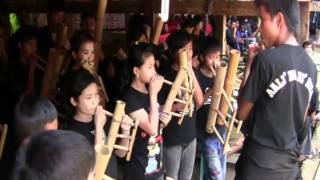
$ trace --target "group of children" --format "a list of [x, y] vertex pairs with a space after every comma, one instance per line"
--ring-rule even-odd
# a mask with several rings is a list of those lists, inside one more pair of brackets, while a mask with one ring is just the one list
[[[139, 119], [139, 123], [132, 154], [131, 160], [120, 164], [117, 158], [125, 157], [127, 150], [114, 150], [105, 173], [109, 178], [118, 179], [118, 167], [122, 168], [123, 179], [172, 179], [191, 180], [194, 168], [197, 144], [204, 159], [204, 179], [226, 179], [226, 156], [223, 152], [223, 146], [215, 135], [206, 133], [205, 126], [211, 102], [212, 89], [215, 76], [211, 69], [216, 67], [221, 60], [220, 55], [221, 51], [219, 43], [213, 37], [207, 37], [200, 41], [197, 56], [200, 65], [196, 68], [191, 65], [194, 58], [192, 37], [185, 28], [171, 33], [166, 41], [167, 48], [160, 49], [150, 43], [150, 27], [140, 15], [134, 15], [128, 33], [128, 46], [118, 51], [114, 59], [101, 70], [111, 69], [113, 73], [100, 71], [104, 79], [108, 94], [112, 94], [111, 104], [118, 100], [122, 100], [126, 103], [125, 112], [129, 117], [123, 117], [120, 130], [121, 134], [129, 135], [133, 119]], [[246, 74], [239, 98], [239, 111], [237, 119], [247, 121], [244, 133], [246, 137], [241, 155], [236, 167], [236, 179], [298, 179], [300, 175], [297, 158], [297, 153], [304, 138], [304, 121], [316, 81], [316, 73], [313, 63], [297, 42], [294, 35], [298, 17], [297, 1], [256, 0], [262, 22], [261, 31], [267, 43], [267, 50], [259, 52], [258, 48], [252, 49], [249, 53], [246, 69]], [[20, 99], [14, 109], [13, 133], [14, 141], [10, 142], [11, 150], [4, 158], [15, 164], [9, 171], [13, 179], [59, 179], [82, 180], [94, 178], [94, 145], [104, 143], [112, 121], [106, 117], [103, 111], [105, 104], [101, 102], [101, 96], [96, 77], [82, 65], [87, 63], [94, 67], [95, 51], [94, 41], [90, 32], [78, 32], [71, 40], [71, 53], [72, 61], [58, 84], [60, 105], [64, 104], [62, 109], [65, 124], [58, 126], [58, 113], [54, 105], [47, 99], [34, 94], [36, 89], [34, 81], [41, 76], [34, 74], [37, 64], [33, 64], [34, 55], [36, 50], [36, 38], [30, 38], [26, 41], [18, 41], [21, 56], [18, 61], [25, 71], [21, 78], [25, 84], [19, 90]], [[172, 87], [164, 84], [164, 79], [174, 81], [179, 69], [179, 55], [180, 51], [186, 51], [189, 63], [188, 67], [194, 88], [194, 92], [191, 112], [186, 112], [181, 125], [178, 124], [178, 118], [161, 110]], [[182, 113], [184, 105], [176, 102], [172, 108], [173, 112]], [[222, 135], [226, 134], [225, 127], [217, 124], [216, 128]], [[128, 146], [128, 140], [124, 139], [117, 142], [123, 146]]]

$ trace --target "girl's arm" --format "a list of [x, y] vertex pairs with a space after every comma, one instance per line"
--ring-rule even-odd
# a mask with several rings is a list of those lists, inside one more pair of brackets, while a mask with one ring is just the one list
[[139, 119], [139, 127], [144, 131], [150, 136], [157, 135], [159, 122], [159, 106], [157, 96], [162, 86], [163, 82], [163, 77], [158, 75], [154, 75], [151, 80], [149, 84], [149, 96], [150, 106], [149, 113], [145, 110], [144, 109], [140, 109], [129, 114], [133, 119]]

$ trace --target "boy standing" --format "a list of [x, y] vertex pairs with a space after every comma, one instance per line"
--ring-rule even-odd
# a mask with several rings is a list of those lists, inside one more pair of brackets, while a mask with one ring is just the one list
[[[226, 173], [226, 157], [223, 153], [223, 145], [215, 135], [210, 134], [206, 133], [205, 129], [211, 102], [211, 97], [212, 93], [211, 89], [213, 85], [214, 79], [214, 75], [211, 69], [216, 67], [220, 60], [220, 47], [218, 43], [215, 39], [211, 38], [206, 38], [200, 46], [200, 67], [195, 73], [202, 91], [204, 95], [203, 100], [203, 104], [197, 113], [197, 139], [200, 144], [202, 154], [205, 160], [205, 164], [204, 177], [205, 180], [224, 180]], [[216, 127], [221, 134], [225, 134], [225, 127], [217, 124]]]
[[239, 101], [238, 118], [246, 121], [250, 121], [250, 124], [242, 152], [236, 165], [236, 179], [268, 179], [298, 179], [301, 175], [298, 163], [298, 156], [301, 142], [304, 138], [305, 124], [305, 119], [308, 108], [314, 89], [316, 82], [316, 68], [311, 59], [299, 45], [294, 35], [299, 25], [299, 5], [297, 0], [255, 0], [262, 21], [261, 26], [261, 32], [267, 44], [267, 49], [254, 56], [249, 55], [248, 62], [247, 68], [251, 68], [250, 74], [243, 87], [240, 93]]

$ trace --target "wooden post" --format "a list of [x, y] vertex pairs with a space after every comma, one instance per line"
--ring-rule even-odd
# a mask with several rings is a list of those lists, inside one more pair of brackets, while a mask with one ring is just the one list
[[95, 56], [95, 66], [97, 70], [98, 68], [100, 59], [102, 54], [101, 47], [103, 39], [103, 30], [105, 19], [105, 15], [107, 4], [107, 0], [99, 0], [97, 11], [96, 27], [95, 40], [95, 51], [97, 52]]
[[[224, 84], [224, 89], [226, 96], [226, 97], [221, 99], [220, 103], [219, 110], [223, 116], [224, 118], [229, 108], [229, 106], [226, 98], [230, 99], [232, 95], [234, 82], [235, 82], [237, 70], [240, 58], [240, 52], [237, 50], [231, 50], [231, 58], [229, 62], [227, 71], [226, 78]], [[218, 117], [217, 123], [220, 125], [224, 125], [224, 121], [220, 118], [222, 117]]]
[[227, 50], [226, 33], [226, 28], [227, 16], [225, 15], [220, 15], [216, 17], [217, 19], [217, 30], [215, 31], [215, 35], [214, 35], [219, 41], [221, 45], [222, 49], [221, 54], [223, 55], [227, 55]]

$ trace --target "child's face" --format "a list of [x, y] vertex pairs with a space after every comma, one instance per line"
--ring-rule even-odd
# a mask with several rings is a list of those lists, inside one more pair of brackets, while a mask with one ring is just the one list
[[94, 43], [92, 42], [83, 42], [80, 48], [76, 53], [76, 59], [81, 65], [88, 64], [89, 67], [94, 67], [95, 54]]
[[37, 41], [36, 39], [32, 39], [30, 40], [25, 42], [20, 45], [20, 49], [21, 55], [22, 56], [26, 58], [29, 58], [35, 55], [36, 55], [37, 51]]
[[186, 49], [188, 58], [190, 60], [192, 60], [193, 54], [193, 46], [191, 41], [183, 48]]
[[220, 61], [220, 52], [213, 52], [215, 53], [210, 53], [206, 55], [205, 55], [204, 60], [205, 62], [204, 61], [205, 66], [210, 68], [211, 67], [215, 68], [218, 64]]
[[91, 83], [90, 85], [85, 88], [82, 92], [82, 93], [78, 98], [78, 99], [74, 105], [75, 105], [78, 114], [79, 113], [80, 113], [88, 115], [94, 115], [95, 113], [95, 111], [100, 100], [98, 92], [98, 88], [96, 84], [97, 83]]
[[313, 53], [312, 46], [313, 45], [307, 45], [304, 47], [305, 51], [309, 54], [312, 54]]
[[135, 72], [136, 74], [142, 82], [147, 83], [149, 83], [151, 80], [152, 76], [156, 73], [155, 66], [155, 59], [153, 55], [146, 57], [145, 59], [145, 63], [141, 66], [139, 68], [135, 67], [136, 68]]
[[278, 18], [276, 17], [277, 15], [272, 18], [272, 16], [267, 12], [265, 7], [263, 6], [262, 5], [259, 9], [259, 15], [261, 19], [261, 23], [260, 30], [262, 35], [268, 46], [267, 48], [277, 45], [277, 40], [280, 32], [279, 31], [279, 27], [277, 21]]

